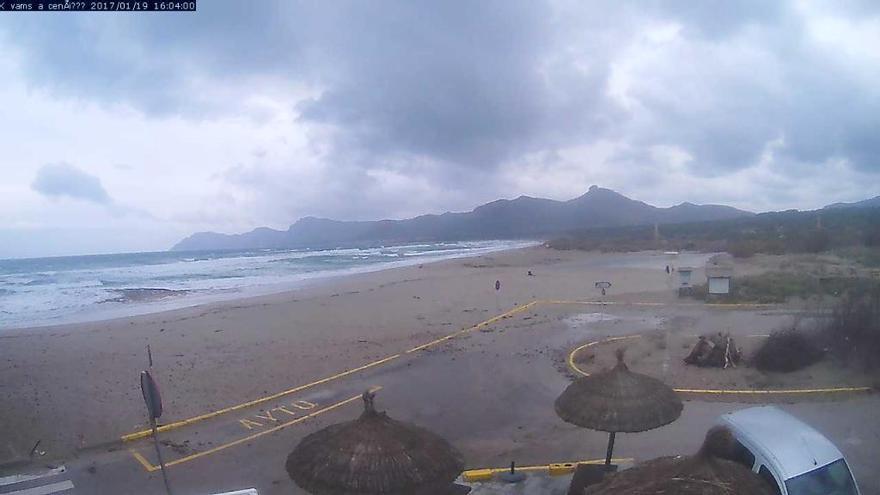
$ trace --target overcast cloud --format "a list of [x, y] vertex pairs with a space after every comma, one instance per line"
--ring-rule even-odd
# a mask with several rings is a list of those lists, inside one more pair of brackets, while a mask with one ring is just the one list
[[[306, 214], [346, 219], [395, 218], [468, 209], [491, 200], [523, 194], [568, 200], [595, 183], [662, 207], [682, 202], [723, 203], [756, 211], [815, 207], [880, 195], [880, 10], [876, 2], [759, 1], [725, 2], [662, 1], [625, 3], [616, 1], [320, 2], [214, 0], [200, 4], [197, 14], [6, 14], [1, 17], [0, 102], [0, 168], [0, 257], [98, 251], [166, 249], [181, 236], [201, 230], [241, 231], [264, 225], [283, 228]], [[70, 241], [78, 231], [90, 231], [88, 246]]]

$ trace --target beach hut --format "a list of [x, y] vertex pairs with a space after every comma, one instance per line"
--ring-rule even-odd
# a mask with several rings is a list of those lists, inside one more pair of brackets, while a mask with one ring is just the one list
[[680, 415], [683, 408], [682, 402], [673, 390], [661, 381], [649, 376], [629, 371], [623, 360], [623, 349], [617, 349], [617, 364], [611, 369], [579, 378], [570, 384], [554, 403], [557, 415], [565, 421], [578, 426], [609, 433], [609, 437], [605, 465], [610, 466], [616, 432], [641, 432], [660, 427], [676, 420]]
[[691, 277], [694, 269], [691, 267], [679, 267], [678, 270], [679, 284], [679, 288], [687, 288], [691, 287]]
[[464, 469], [463, 456], [444, 439], [421, 427], [389, 418], [385, 412], [376, 412], [373, 402], [375, 393], [368, 391], [363, 394], [364, 410], [358, 419], [329, 426], [304, 438], [287, 458], [286, 469], [291, 479], [303, 489], [315, 495], [424, 495], [447, 494], [453, 492], [453, 482]]
[[711, 295], [726, 295], [730, 293], [731, 287], [731, 280], [733, 276], [733, 271], [732, 267], [726, 266], [706, 266], [706, 272], [708, 287], [708, 293]]
[[729, 431], [721, 427], [715, 427], [708, 432], [701, 448], [696, 455], [667, 457], [650, 460], [616, 474], [605, 477], [601, 483], [588, 487], [585, 493], [589, 495], [625, 495], [629, 494], [652, 495], [676, 494], [681, 495], [770, 495], [774, 493], [770, 485], [747, 467], [731, 460], [730, 453], [735, 441]]
[[707, 280], [708, 292], [709, 295], [726, 295], [730, 293], [731, 289], [731, 281], [733, 277], [733, 261], [731, 255], [721, 254], [711, 257], [708, 261], [705, 268]]

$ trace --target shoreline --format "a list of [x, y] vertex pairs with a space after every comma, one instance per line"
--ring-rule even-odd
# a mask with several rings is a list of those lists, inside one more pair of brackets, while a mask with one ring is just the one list
[[111, 310], [96, 310], [80, 317], [73, 316], [60, 321], [41, 323], [34, 325], [0, 327], [0, 339], [12, 336], [17, 332], [35, 332], [61, 329], [67, 327], [118, 321], [208, 307], [217, 305], [241, 303], [265, 297], [282, 296], [300, 291], [324, 288], [345, 279], [382, 272], [403, 269], [419, 265], [432, 265], [445, 262], [494, 254], [541, 247], [542, 243], [536, 242], [520, 246], [479, 250], [461, 255], [442, 255], [423, 260], [417, 259], [393, 261], [384, 264], [318, 272], [313, 277], [311, 272], [297, 281], [271, 283], [223, 291], [219, 293], [190, 295], [190, 289], [176, 290], [149, 287], [117, 289], [119, 291], [160, 291], [179, 292], [179, 294], [151, 301], [125, 303], [110, 300], [97, 303], [115, 302], [134, 305], [128, 308], [115, 308]]

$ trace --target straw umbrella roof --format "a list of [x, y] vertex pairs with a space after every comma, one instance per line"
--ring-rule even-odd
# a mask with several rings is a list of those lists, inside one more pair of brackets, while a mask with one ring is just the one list
[[304, 438], [287, 458], [286, 468], [290, 476], [300, 487], [316, 495], [391, 495], [448, 493], [453, 481], [465, 469], [462, 455], [444, 439], [418, 426], [389, 418], [386, 413], [376, 411], [373, 405], [373, 393], [364, 392], [364, 411], [358, 419], [330, 426]]
[[556, 412], [566, 422], [595, 430], [609, 432], [638, 432], [650, 430], [675, 421], [681, 414], [683, 404], [674, 391], [660, 380], [641, 374], [629, 371], [623, 360], [623, 349], [618, 349], [617, 354], [618, 362], [612, 369], [579, 378], [569, 385], [557, 399], [555, 405]]
[[718, 426], [708, 432], [703, 446], [695, 456], [665, 457], [651, 460], [607, 477], [600, 483], [587, 488], [585, 495], [652, 495], [669, 494], [692, 495], [770, 495], [774, 493], [769, 484], [743, 465], [724, 459], [726, 446], [733, 439], [729, 431]]

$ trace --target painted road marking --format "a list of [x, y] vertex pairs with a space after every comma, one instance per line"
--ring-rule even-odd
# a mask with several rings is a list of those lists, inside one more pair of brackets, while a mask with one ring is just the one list
[[75, 487], [73, 483], [69, 480], [65, 480], [60, 482], [50, 484], [11, 492], [5, 492], [4, 495], [48, 495], [74, 489]]
[[[743, 395], [781, 395], [786, 394], [791, 395], [804, 394], [853, 393], [873, 391], [873, 387], [851, 387], [837, 387], [805, 389], [748, 390], [718, 389], [697, 389], [675, 388], [673, 390], [680, 393], [717, 395], [732, 395], [736, 394]], [[589, 376], [589, 373], [579, 368], [574, 362], [575, 356], [578, 352], [591, 346], [629, 339], [640, 338], [642, 334], [634, 334], [634, 335], [615, 337], [586, 343], [576, 348], [569, 353], [567, 360], [569, 367], [575, 372], [583, 376]]]
[[[197, 416], [159, 426], [157, 430], [162, 432], [178, 428], [234, 411], [243, 409], [273, 400], [319, 385], [323, 384], [390, 362], [404, 355], [416, 352], [465, 334], [482, 328], [495, 322], [526, 310], [541, 302], [536, 300], [527, 304], [516, 307], [506, 312], [474, 325], [435, 340], [400, 353], [389, 356], [353, 369], [347, 370], [318, 380], [307, 384], [298, 386], [281, 392], [222, 409]], [[121, 441], [126, 442], [152, 436], [152, 430], [143, 430], [121, 436]]]
[[[282, 405], [267, 410], [259, 414], [255, 414], [248, 418], [239, 419], [238, 421], [241, 426], [248, 430], [264, 427], [267, 422], [277, 423], [281, 423], [281, 419], [288, 419], [280, 415], [283, 414], [295, 417], [298, 413]], [[300, 400], [296, 400], [289, 404], [290, 407], [302, 411], [313, 409], [319, 405], [310, 401]]]
[[[216, 453], [229, 448], [300, 423], [306, 420], [336, 409], [348, 404], [352, 403], [362, 398], [362, 393], [308, 414], [286, 422], [276, 426], [218, 446], [164, 463], [166, 467], [170, 467], [194, 460], [209, 455]], [[137, 451], [130, 449], [129, 451], [147, 472], [153, 472], [161, 468], [153, 464]], [[370, 392], [375, 392], [383, 388], [380, 386], [370, 388]]]

